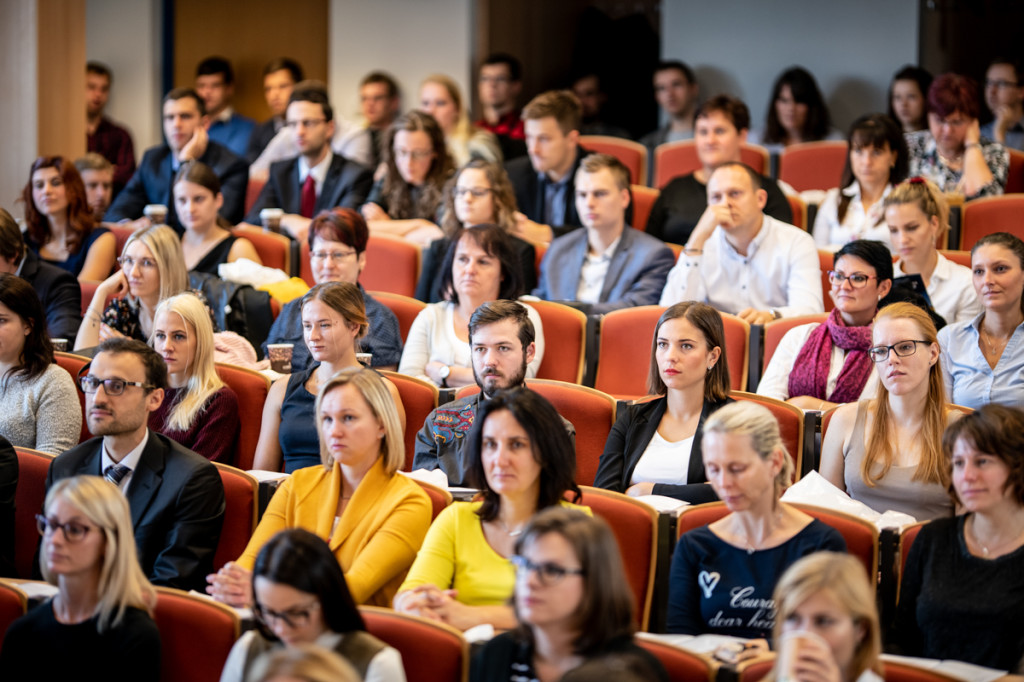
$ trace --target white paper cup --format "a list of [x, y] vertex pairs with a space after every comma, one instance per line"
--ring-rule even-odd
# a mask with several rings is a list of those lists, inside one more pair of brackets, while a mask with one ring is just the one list
[[259, 214], [264, 230], [279, 233], [284, 212], [282, 208], [266, 208], [261, 210]]
[[268, 344], [268, 357], [270, 361], [272, 370], [282, 374], [289, 374], [292, 370], [292, 362], [293, 344], [288, 343], [286, 344]]
[[151, 220], [151, 222], [157, 225], [166, 224], [168, 212], [167, 206], [160, 204], [147, 204], [144, 209], [144, 215]]
[[55, 351], [63, 352], [67, 350], [68, 339], [63, 338], [51, 338], [51, 342]]
[[356, 354], [358, 362], [365, 367], [370, 367], [372, 359], [372, 353], [366, 353], [360, 352]]
[[828, 651], [828, 644], [818, 634], [802, 629], [783, 633], [778, 644], [778, 657], [776, 667], [778, 674], [777, 678], [778, 682], [796, 682], [795, 668], [801, 648], [807, 646], [807, 642], [816, 641]]

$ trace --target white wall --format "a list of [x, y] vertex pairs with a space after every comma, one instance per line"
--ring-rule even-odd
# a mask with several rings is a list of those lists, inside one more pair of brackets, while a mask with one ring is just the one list
[[662, 57], [683, 60], [696, 70], [703, 98], [723, 92], [742, 98], [751, 109], [752, 127], [762, 128], [774, 78], [791, 65], [801, 65], [814, 75], [831, 110], [834, 124], [844, 131], [860, 114], [886, 110], [886, 94], [891, 75], [906, 63], [916, 64], [918, 49], [918, 0], [863, 0], [854, 3], [824, 2], [817, 0], [725, 0], [662, 0]]
[[470, 69], [472, 1], [466, 0], [330, 0], [329, 18], [330, 22], [328, 68], [331, 99], [338, 115], [355, 120], [359, 118], [358, 83], [371, 70], [385, 70], [397, 78], [403, 94], [402, 111], [415, 107], [418, 84], [423, 78], [433, 73], [441, 73], [452, 77], [462, 88], [464, 101], [468, 101], [468, 84], [472, 83]]
[[0, 83], [4, 83], [5, 99], [0, 108], [0, 133], [4, 141], [4, 153], [0, 163], [0, 205], [19, 220], [23, 214], [23, 208], [16, 203], [26, 182], [29, 169], [37, 154], [38, 127], [37, 123], [38, 65], [36, 54], [38, 46], [36, 27], [38, 22], [36, 3], [20, 2], [6, 4], [0, 8], [0, 43], [6, 58], [0, 61]]

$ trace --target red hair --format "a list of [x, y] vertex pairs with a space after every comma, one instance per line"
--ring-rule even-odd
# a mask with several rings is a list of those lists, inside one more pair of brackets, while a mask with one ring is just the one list
[[24, 188], [22, 197], [25, 207], [25, 215], [28, 236], [41, 246], [52, 240], [51, 228], [47, 217], [39, 212], [34, 203], [32, 188], [32, 177], [37, 170], [54, 167], [60, 174], [65, 191], [67, 202], [68, 227], [67, 242], [70, 252], [77, 253], [86, 236], [92, 231], [95, 225], [87, 200], [84, 184], [75, 166], [61, 156], [43, 156], [36, 159], [31, 168], [29, 180]]

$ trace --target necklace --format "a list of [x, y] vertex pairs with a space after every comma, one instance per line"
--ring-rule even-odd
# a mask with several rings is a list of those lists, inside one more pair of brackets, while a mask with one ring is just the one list
[[997, 553], [1001, 549], [1011, 546], [1019, 541], [1022, 535], [1024, 535], [1024, 529], [1018, 530], [1013, 536], [994, 545], [991, 548], [982, 542], [975, 529], [975, 517], [971, 516], [970, 533], [974, 542], [980, 549], [984, 558], [989, 558], [991, 554]]
[[[782, 512], [781, 509], [774, 513], [770, 521], [768, 531], [761, 540], [759, 544], [766, 544], [767, 540], [771, 537], [775, 529], [781, 525], [781, 520]], [[756, 543], [751, 540], [745, 528], [739, 524], [739, 530], [743, 532], [736, 534], [742, 536], [742, 540], [746, 543], [746, 552], [750, 555], [754, 554], [759, 548]]]
[[1010, 335], [1000, 339], [998, 344], [994, 342], [995, 337], [985, 329], [983, 325], [981, 327], [981, 336], [988, 348], [990, 356], [998, 356], [1002, 352], [1009, 340], [1012, 333]]
[[507, 525], [502, 519], [498, 518], [498, 522], [499, 522], [506, 533], [511, 537], [515, 538], [522, 534], [525, 524], [524, 524], [515, 530], [511, 530]]

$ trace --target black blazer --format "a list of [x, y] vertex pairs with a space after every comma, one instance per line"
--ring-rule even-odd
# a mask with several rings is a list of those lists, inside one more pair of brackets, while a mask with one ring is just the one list
[[[509, 160], [504, 167], [513, 186], [518, 209], [531, 220], [540, 223], [545, 223], [544, 215], [545, 203], [544, 191], [529, 157], [525, 156]], [[575, 175], [583, 158], [592, 152], [577, 146], [577, 156], [569, 175], [565, 205], [565, 212], [562, 220], [550, 225], [555, 238], [582, 226], [575, 204]]]
[[[357, 210], [366, 200], [373, 182], [372, 172], [360, 164], [335, 153], [331, 161], [320, 193], [317, 197], [314, 208], [314, 215], [322, 210], [337, 207], [345, 207]], [[259, 214], [262, 209], [270, 207], [283, 209], [285, 213], [299, 214], [301, 206], [301, 186], [299, 182], [299, 169], [298, 156], [271, 164], [267, 182], [246, 218], [245, 222], [256, 225], [260, 224]]]
[[273, 117], [263, 122], [255, 125], [252, 132], [247, 146], [246, 155], [246, 160], [250, 165], [255, 162], [270, 142], [276, 135], [278, 131]]
[[6, 439], [0, 436], [0, 577], [17, 578], [14, 561], [15, 551], [15, 509], [16, 493], [19, 475], [19, 465], [16, 451]]
[[[648, 402], [621, 407], [600, 459], [593, 486], [624, 493], [629, 486], [633, 472], [640, 458], [655, 434], [667, 407], [667, 398], [663, 396]], [[704, 422], [711, 413], [734, 400], [727, 398], [719, 402], [705, 402], [693, 440], [686, 485], [655, 484], [653, 493], [683, 500], [694, 504], [718, 500], [707, 479], [703, 464], [701, 444]]]
[[81, 307], [81, 290], [77, 278], [70, 272], [39, 259], [33, 249], [26, 248], [20, 270], [20, 277], [26, 280], [35, 290], [45, 310], [49, 337], [54, 338], [64, 338], [68, 340], [68, 347], [72, 347], [82, 320]]
[[[225, 511], [224, 487], [217, 469], [208, 460], [163, 435], [151, 430], [137, 468], [133, 472], [127, 493], [140, 564], [151, 583], [187, 590], [204, 591], [206, 576], [213, 571], [213, 560], [220, 537]], [[101, 458], [102, 438], [96, 437], [56, 457], [51, 464], [46, 482], [47, 490], [57, 480], [76, 475], [101, 475]]]

